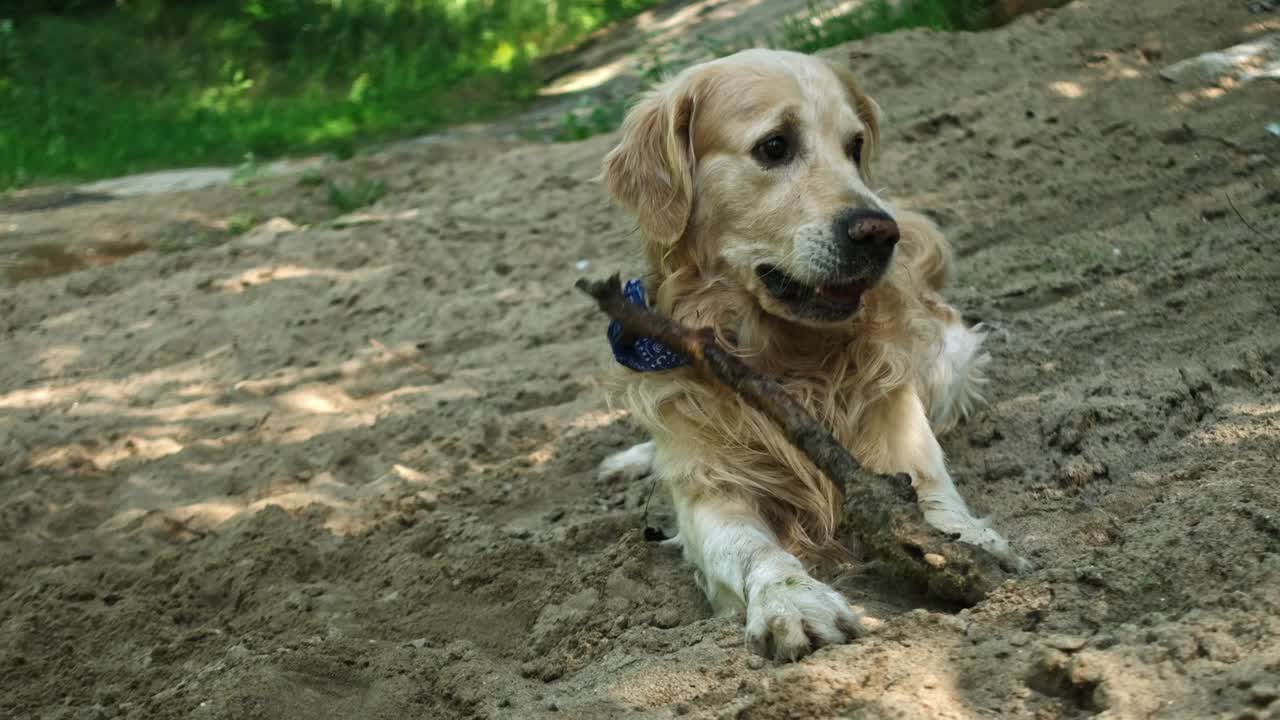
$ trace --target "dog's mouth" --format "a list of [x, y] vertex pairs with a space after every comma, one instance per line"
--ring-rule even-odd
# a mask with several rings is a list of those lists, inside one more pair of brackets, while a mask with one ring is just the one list
[[842, 320], [851, 316], [859, 309], [863, 295], [874, 283], [864, 280], [840, 280], [819, 285], [807, 285], [788, 275], [775, 265], [763, 264], [755, 268], [756, 275], [770, 295], [787, 306], [789, 312], [803, 318], [829, 322]]

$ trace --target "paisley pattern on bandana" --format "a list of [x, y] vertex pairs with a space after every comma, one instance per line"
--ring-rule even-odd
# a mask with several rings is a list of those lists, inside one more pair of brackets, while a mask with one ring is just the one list
[[[625, 367], [641, 372], [651, 372], [672, 370], [689, 364], [685, 357], [653, 339], [648, 337], [633, 338], [631, 344], [624, 344], [622, 326], [616, 321], [611, 321], [608, 327], [607, 336], [616, 360]], [[623, 292], [627, 302], [647, 308], [647, 299], [642, 281], [637, 278], [626, 281]]]

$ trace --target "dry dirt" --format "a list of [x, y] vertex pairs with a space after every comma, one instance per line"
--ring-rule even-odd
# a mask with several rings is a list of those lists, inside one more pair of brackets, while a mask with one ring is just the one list
[[[384, 178], [390, 193], [358, 223], [316, 223], [324, 192], [284, 177], [195, 192], [3, 214], [0, 229], [60, 247], [95, 238], [158, 247], [97, 268], [0, 287], [0, 718], [657, 718], [1280, 717], [1280, 143], [1265, 127], [1280, 120], [1280, 92], [1271, 80], [1206, 88], [1160, 80], [1161, 66], [1280, 29], [1276, 12], [1234, 0], [1089, 0], [982, 35], [905, 32], [830, 51], [852, 62], [891, 117], [880, 177], [896, 196], [939, 217], [958, 245], [961, 274], [951, 299], [997, 328], [990, 406], [944, 441], [962, 492], [1040, 566], [974, 609], [938, 608], [854, 564], [830, 579], [884, 625], [878, 634], [783, 667], [750, 657], [737, 619], [711, 617], [681, 560], [641, 540], [642, 508], [651, 485], [600, 484], [592, 471], [602, 456], [641, 438], [625, 416], [606, 410], [592, 380], [609, 362], [602, 321], [570, 287], [585, 260], [588, 274], [638, 270], [635, 230], [592, 180], [612, 136], [564, 146], [466, 144], [403, 148], [329, 170]], [[243, 212], [290, 218], [228, 241], [216, 227]], [[669, 524], [669, 507], [656, 498], [651, 519]]]

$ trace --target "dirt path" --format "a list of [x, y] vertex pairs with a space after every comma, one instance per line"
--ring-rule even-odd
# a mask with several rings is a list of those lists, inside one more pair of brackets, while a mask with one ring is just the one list
[[[963, 492], [1031, 555], [1041, 569], [971, 611], [928, 606], [854, 565], [831, 580], [885, 625], [879, 634], [784, 668], [761, 664], [746, 652], [737, 620], [710, 617], [682, 562], [640, 540], [641, 510], [650, 484], [599, 484], [591, 471], [602, 455], [639, 438], [625, 416], [605, 410], [592, 379], [608, 362], [602, 322], [570, 288], [576, 276], [638, 268], [634, 229], [591, 180], [614, 137], [552, 147], [474, 142], [400, 149], [337, 168], [385, 180], [389, 193], [363, 217], [337, 226], [319, 221], [324, 191], [283, 177], [209, 190], [5, 215], [0, 222], [49, 233], [108, 234], [113, 223], [169, 234], [170, 244], [103, 267], [0, 289], [0, 603], [0, 718], [659, 718], [1280, 717], [1280, 143], [1265, 128], [1280, 119], [1274, 81], [1211, 88], [1159, 79], [1161, 66], [1280, 30], [1280, 17], [1239, 2], [1090, 0], [983, 35], [904, 32], [829, 52], [852, 63], [892, 118], [880, 177], [896, 196], [938, 215], [957, 242], [962, 268], [952, 299], [998, 329], [990, 406], [944, 442]], [[248, 212], [292, 219], [230, 240], [200, 233]]]

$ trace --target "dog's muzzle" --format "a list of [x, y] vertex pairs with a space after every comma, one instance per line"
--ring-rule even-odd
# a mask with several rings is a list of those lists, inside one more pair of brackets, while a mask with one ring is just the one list
[[786, 306], [789, 313], [799, 318], [824, 322], [835, 322], [851, 317], [860, 306], [863, 294], [877, 283], [887, 271], [900, 235], [896, 222], [886, 213], [874, 210], [847, 209], [836, 216], [832, 229], [834, 270], [817, 282], [801, 282], [776, 265], [762, 264], [755, 267], [755, 273], [767, 292]]

